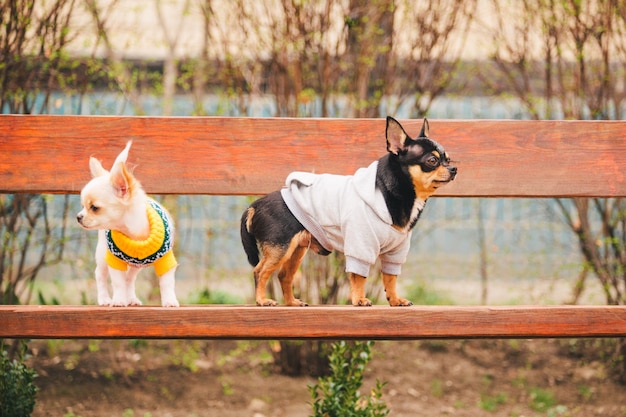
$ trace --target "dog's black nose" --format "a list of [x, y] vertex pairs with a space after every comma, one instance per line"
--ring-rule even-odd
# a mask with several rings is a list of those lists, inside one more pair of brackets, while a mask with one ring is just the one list
[[77, 221], [80, 223], [82, 222], [83, 216], [79, 214], [79, 215], [76, 216]]
[[453, 178], [456, 176], [457, 172], [457, 168], [455, 167], [448, 167], [448, 169], [450, 173]]

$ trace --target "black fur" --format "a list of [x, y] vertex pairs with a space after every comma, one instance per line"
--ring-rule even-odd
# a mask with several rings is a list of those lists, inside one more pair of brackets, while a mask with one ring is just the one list
[[[293, 236], [304, 229], [302, 225], [292, 214], [284, 202], [279, 191], [275, 191], [251, 203], [250, 208], [254, 210], [253, 220], [248, 231], [247, 224], [249, 210], [244, 211], [241, 221], [241, 239], [250, 264], [255, 267], [259, 262], [259, 249], [256, 242], [267, 242], [275, 246], [279, 246], [283, 247], [288, 246]], [[275, 220], [280, 218], [280, 223]]]
[[[404, 229], [407, 225], [412, 229], [418, 221], [421, 210], [416, 218], [411, 219], [414, 204], [417, 197], [409, 169], [418, 164], [423, 172], [430, 172], [439, 167], [426, 164], [426, 160], [435, 150], [441, 155], [441, 165], [448, 166], [449, 160], [442, 147], [432, 139], [427, 138], [429, 127], [426, 118], [419, 135], [416, 139], [411, 139], [395, 119], [387, 117], [388, 154], [379, 159], [377, 170], [376, 186], [382, 192], [394, 225]], [[390, 123], [396, 124], [406, 137], [402, 144], [390, 144], [389, 138]], [[450, 166], [449, 170], [455, 176], [456, 168]]]
[[[450, 165], [449, 157], [438, 143], [428, 138], [429, 125], [425, 118], [418, 138], [412, 139], [395, 119], [388, 117], [386, 132], [388, 153], [377, 161], [376, 187], [381, 191], [395, 227], [406, 230], [414, 227], [429, 196], [440, 186], [454, 179], [457, 169]], [[243, 246], [250, 264], [255, 267], [256, 301], [258, 305], [276, 305], [275, 301], [265, 297], [265, 284], [276, 269], [284, 291], [290, 291], [285, 297], [287, 305], [307, 305], [293, 296], [292, 285], [294, 275], [306, 250], [311, 249], [322, 255], [329, 254], [292, 214], [283, 200], [280, 191], [275, 191], [252, 203], [242, 216], [240, 229]], [[411, 305], [410, 301], [399, 297], [395, 289], [395, 276], [388, 275], [385, 289], [390, 305], [399, 306]], [[351, 272], [351, 295], [353, 305], [371, 305], [371, 301], [365, 298], [363, 284], [353, 277]], [[265, 257], [260, 258], [260, 249]]]
[[376, 187], [381, 190], [383, 195], [388, 209], [392, 218], [393, 224], [403, 228], [408, 224], [416, 196], [414, 188], [412, 184], [410, 175], [398, 160], [398, 156], [393, 154], [388, 154], [379, 159], [377, 170]]

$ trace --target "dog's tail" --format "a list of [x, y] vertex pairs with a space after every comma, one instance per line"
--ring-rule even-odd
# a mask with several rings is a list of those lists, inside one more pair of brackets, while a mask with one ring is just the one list
[[253, 214], [254, 216], [254, 209], [249, 208], [244, 211], [241, 220], [240, 230], [241, 240], [249, 262], [252, 266], [256, 266], [260, 262], [259, 255], [259, 251], [256, 239], [255, 237], [249, 230]]

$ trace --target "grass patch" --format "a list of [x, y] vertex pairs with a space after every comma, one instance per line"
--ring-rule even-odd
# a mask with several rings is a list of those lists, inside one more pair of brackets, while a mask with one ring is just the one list
[[534, 410], [540, 412], [546, 412], [558, 404], [554, 396], [551, 392], [538, 388], [534, 387], [529, 389], [530, 398], [530, 402], [529, 406]]
[[494, 412], [497, 411], [498, 407], [506, 403], [507, 398], [506, 394], [502, 393], [491, 395], [485, 394], [483, 393], [478, 403], [478, 407], [486, 411]]

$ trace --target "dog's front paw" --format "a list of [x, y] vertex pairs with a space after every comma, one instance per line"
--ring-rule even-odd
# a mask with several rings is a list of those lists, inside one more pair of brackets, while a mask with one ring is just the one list
[[357, 299], [353, 299], [352, 302], [353, 306], [372, 306], [372, 301], [367, 298], [359, 298]]
[[177, 299], [173, 298], [175, 299], [163, 300], [162, 301], [162, 307], [179, 307], [180, 305]]
[[256, 301], [257, 306], [262, 306], [267, 307], [267, 306], [271, 307], [276, 306], [279, 304], [277, 302], [271, 299], [261, 299]]
[[112, 298], [111, 300], [110, 296], [101, 296], [103, 297], [98, 297], [98, 305], [101, 306], [109, 307], [112, 306]]
[[390, 299], [389, 302], [390, 306], [412, 306], [413, 304], [412, 302], [406, 299], [402, 298], [397, 298], [395, 299]]
[[114, 292], [110, 306], [115, 307], [125, 307], [129, 306], [129, 300], [124, 296], [119, 295]]
[[130, 306], [141, 306], [142, 304], [142, 303], [138, 298], [134, 297], [133, 297], [128, 301], [127, 305]]
[[307, 307], [308, 305], [307, 303], [302, 301], [298, 299], [293, 299], [292, 301], [286, 304], [286, 305], [290, 306], [301, 307]]

